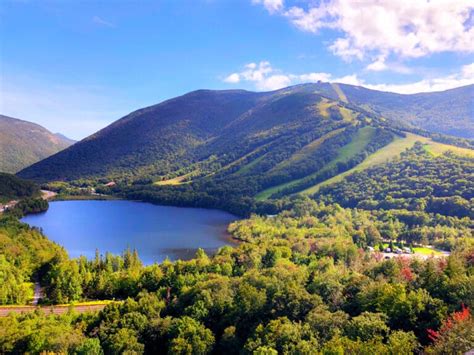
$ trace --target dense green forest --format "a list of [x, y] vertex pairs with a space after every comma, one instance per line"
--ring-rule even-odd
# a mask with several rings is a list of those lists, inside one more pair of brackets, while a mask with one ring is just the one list
[[[41, 312], [0, 318], [0, 352], [5, 353], [38, 353], [44, 351], [86, 354], [157, 353], [199, 354], [204, 353], [322, 353], [326, 354], [359, 353], [378, 353], [409, 354], [422, 350], [433, 354], [460, 353], [473, 346], [474, 323], [470, 311], [474, 305], [473, 243], [471, 238], [459, 236], [459, 242], [448, 258], [402, 258], [387, 260], [376, 254], [364, 252], [364, 245], [377, 243], [384, 237], [394, 235], [400, 223], [393, 215], [383, 219], [369, 211], [349, 209], [315, 202], [307, 198], [294, 198], [287, 201], [283, 211], [276, 217], [254, 217], [231, 224], [230, 231], [243, 242], [237, 248], [223, 247], [211, 258], [200, 249], [193, 260], [143, 266], [136, 253], [128, 250], [122, 256], [98, 255], [92, 260], [81, 259], [71, 260], [57, 247], [46, 246], [47, 241], [35, 231], [10, 219], [0, 226], [2, 231], [7, 230], [19, 246], [25, 240], [40, 238], [38, 244], [24, 253], [24, 265], [40, 267], [47, 294], [46, 302], [68, 302], [86, 299], [111, 299], [124, 300], [108, 305], [100, 313], [78, 315], [73, 312], [60, 316], [45, 315]], [[14, 228], [20, 229], [24, 237], [18, 240]]]
[[13, 175], [5, 173], [0, 173], [0, 202], [3, 202], [11, 200], [15, 200], [27, 197], [38, 197], [40, 194], [40, 190], [38, 186], [34, 183], [30, 181], [21, 179]]
[[473, 158], [463, 157], [448, 153], [440, 156], [432, 156], [425, 151], [422, 144], [417, 144], [413, 149], [405, 153], [398, 159], [392, 162], [354, 173], [337, 183], [321, 188], [315, 196], [315, 198], [337, 203], [346, 207], [354, 207], [371, 210], [378, 210], [403, 209], [436, 213], [447, 216], [466, 217], [474, 218], [474, 162]]

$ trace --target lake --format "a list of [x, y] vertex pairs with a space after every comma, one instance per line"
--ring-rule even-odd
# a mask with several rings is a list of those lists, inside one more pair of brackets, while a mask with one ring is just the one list
[[239, 218], [223, 211], [197, 208], [186, 208], [155, 205], [141, 202], [116, 200], [102, 201], [85, 200], [87, 201], [64, 201], [50, 202], [49, 210], [44, 213], [25, 216], [22, 221], [32, 226], [41, 228], [46, 236], [65, 248], [71, 257], [77, 257], [83, 255], [89, 258], [94, 258], [96, 248], [103, 254], [108, 251], [119, 255], [128, 247], [132, 249], [136, 248], [142, 261], [146, 264], [163, 261], [168, 256], [171, 260], [192, 258], [198, 248], [202, 248], [208, 253], [215, 252], [219, 247], [236, 244], [227, 232], [227, 225]]

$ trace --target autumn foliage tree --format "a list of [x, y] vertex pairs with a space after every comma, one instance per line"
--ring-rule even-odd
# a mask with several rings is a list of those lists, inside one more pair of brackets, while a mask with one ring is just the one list
[[459, 354], [464, 353], [474, 348], [474, 320], [469, 309], [463, 305], [461, 310], [453, 313], [445, 320], [439, 330], [427, 329], [429, 338], [433, 341], [433, 345], [429, 347], [427, 352], [431, 354]]

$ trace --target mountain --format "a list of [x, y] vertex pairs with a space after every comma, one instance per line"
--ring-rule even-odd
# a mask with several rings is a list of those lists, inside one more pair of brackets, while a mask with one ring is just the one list
[[408, 95], [372, 90], [362, 87], [343, 84], [329, 84], [321, 83], [316, 87], [318, 92], [333, 99], [339, 99], [347, 103], [355, 105], [386, 118], [404, 127], [419, 128], [432, 132], [456, 136], [470, 139], [474, 138], [474, 85], [470, 85], [440, 92], [422, 93]]
[[64, 149], [75, 142], [61, 135], [52, 133], [41, 126], [33, 123], [1, 115], [0, 116], [0, 171], [5, 172], [14, 173], [26, 167], [58, 152]]
[[270, 150], [277, 162], [305, 145], [333, 131], [363, 124], [368, 114], [348, 107], [343, 102], [326, 99], [307, 86], [300, 86], [272, 92], [258, 93], [239, 90], [225, 91], [199, 90], [132, 113], [71, 147], [20, 172], [20, 176], [42, 180], [68, 180], [103, 177], [133, 180], [144, 176], [162, 180], [186, 174], [201, 175], [215, 171], [216, 166], [223, 168], [230, 164], [237, 164], [236, 160], [249, 161]]
[[68, 143], [70, 145], [74, 144], [75, 142], [76, 144], [76, 141], [67, 137], [64, 135], [58, 132], [56, 133], [54, 133], [54, 135], [66, 143]]
[[[428, 152], [439, 155], [449, 151], [472, 157], [474, 150], [447, 145], [433, 140], [441, 138], [408, 123], [403, 123], [377, 111], [375, 107], [395, 107], [395, 100], [390, 106], [386, 103], [398, 96], [398, 110], [402, 110], [404, 99], [421, 101], [425, 96], [428, 103], [433, 101], [432, 94], [441, 102], [440, 93], [417, 95], [395, 95], [340, 84], [319, 83], [299, 85], [271, 92], [256, 93], [240, 90], [220, 91], [200, 90], [133, 112], [93, 135], [60, 152], [21, 171], [18, 176], [42, 182], [80, 180], [80, 184], [90, 184], [100, 189], [105, 182], [116, 182], [115, 192], [130, 198], [156, 201], [162, 203], [221, 207], [240, 212], [255, 200], [260, 202], [297, 193], [313, 195], [327, 182], [339, 181], [349, 174], [380, 164], [397, 157], [420, 141]], [[444, 93], [447, 98], [456, 94], [450, 90]], [[364, 96], [369, 97], [365, 104], [361, 103]]]

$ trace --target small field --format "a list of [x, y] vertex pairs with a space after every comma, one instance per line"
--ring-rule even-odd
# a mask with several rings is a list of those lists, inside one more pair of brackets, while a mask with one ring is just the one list
[[429, 255], [443, 255], [443, 253], [441, 251], [434, 249], [426, 247], [414, 247], [413, 250], [416, 254]]
[[424, 148], [429, 153], [435, 156], [438, 156], [445, 153], [449, 151], [454, 153], [455, 154], [463, 156], [467, 156], [473, 158], [474, 158], [474, 150], [471, 149], [458, 147], [445, 144], [431, 141], [428, 141]]

